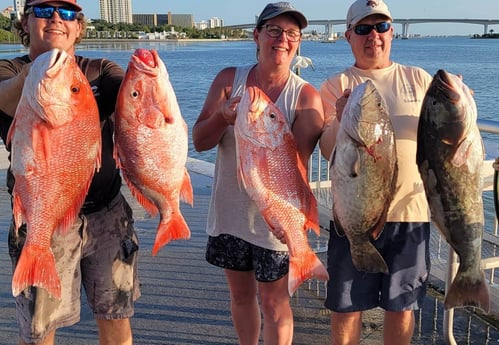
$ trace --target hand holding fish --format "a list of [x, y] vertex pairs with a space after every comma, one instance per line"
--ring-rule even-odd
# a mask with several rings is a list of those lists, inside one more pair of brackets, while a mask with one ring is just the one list
[[285, 232], [281, 230], [276, 231], [272, 229], [271, 230], [271, 231], [273, 234], [281, 243], [286, 244]]
[[351, 89], [345, 89], [343, 94], [336, 102], [336, 118], [338, 122], [340, 122], [342, 117], [343, 111], [347, 102], [348, 98], [349, 97], [351, 93]]
[[221, 108], [220, 112], [225, 121], [230, 125], [234, 125], [236, 117], [236, 109], [241, 99], [241, 97], [237, 96], [239, 97], [235, 97], [231, 98], [224, 102]]

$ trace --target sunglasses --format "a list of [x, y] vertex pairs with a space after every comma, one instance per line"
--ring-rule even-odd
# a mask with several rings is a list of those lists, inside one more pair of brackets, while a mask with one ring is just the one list
[[360, 24], [355, 26], [353, 30], [358, 35], [368, 35], [373, 29], [379, 33], [384, 33], [388, 31], [391, 27], [391, 23], [387, 22], [381, 22], [373, 25], [367, 24]]
[[26, 10], [25, 14], [29, 14], [33, 13], [36, 18], [41, 18], [48, 19], [52, 17], [56, 11], [62, 20], [67, 21], [73, 21], [76, 19], [77, 13], [75, 10], [62, 7], [48, 6], [34, 6]]

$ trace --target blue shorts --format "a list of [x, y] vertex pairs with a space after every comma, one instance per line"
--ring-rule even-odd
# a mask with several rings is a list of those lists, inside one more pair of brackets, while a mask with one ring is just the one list
[[286, 251], [275, 251], [257, 246], [231, 235], [226, 234], [222, 234], [216, 237], [209, 236], [206, 251], [206, 260], [211, 264], [226, 269], [240, 271], [255, 271], [256, 280], [260, 282], [270, 282], [275, 281], [283, 277], [288, 273], [289, 267], [289, 253]]
[[335, 312], [351, 312], [367, 310], [377, 307], [390, 311], [416, 310], [422, 307], [426, 292], [431, 262], [429, 252], [430, 223], [386, 223], [384, 228], [379, 238], [372, 242], [384, 258], [389, 270], [390, 274], [376, 273], [369, 273], [357, 271], [353, 265], [350, 252], [350, 245], [346, 236], [338, 236], [332, 221], [328, 249], [328, 272], [330, 276], [328, 283], [327, 295], [325, 306]]

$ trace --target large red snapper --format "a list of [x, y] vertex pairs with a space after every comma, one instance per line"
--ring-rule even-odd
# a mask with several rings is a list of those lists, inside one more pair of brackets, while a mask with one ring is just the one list
[[238, 106], [236, 121], [234, 127], [236, 141], [238, 177], [241, 184], [260, 211], [262, 216], [273, 232], [283, 231], [290, 254], [288, 290], [291, 296], [305, 280], [314, 277], [325, 280], [329, 279], [328, 272], [308, 244], [307, 232], [310, 228], [319, 233], [317, 202], [309, 186], [305, 167], [299, 157], [296, 144], [290, 127], [283, 113], [274, 105], [263, 91], [256, 87], [248, 87]]
[[156, 255], [159, 249], [172, 240], [190, 238], [190, 230], [180, 211], [180, 200], [193, 204], [193, 191], [186, 165], [188, 149], [188, 133], [187, 126], [182, 116], [165, 66], [155, 50], [137, 49], [131, 59], [118, 95], [115, 118], [115, 156], [122, 170], [123, 176], [133, 195], [150, 215], [161, 214], [152, 254]]
[[12, 290], [15, 297], [30, 285], [46, 289], [54, 297], [60, 299], [61, 289], [51, 245], [52, 234], [56, 231], [67, 232], [76, 218], [83, 203], [95, 171], [100, 167], [101, 137], [98, 108], [89, 83], [72, 57], [63, 51], [55, 49], [38, 56], [30, 68], [7, 140], [12, 145], [11, 168], [16, 181], [13, 191], [13, 213], [17, 229], [24, 221], [27, 226], [27, 237], [12, 279]]
[[484, 149], [477, 123], [477, 109], [470, 90], [459, 77], [440, 69], [435, 75], [423, 101], [418, 130], [417, 164], [422, 178], [431, 212], [432, 220], [459, 257], [459, 267], [455, 277], [446, 294], [444, 304], [446, 308], [465, 306], [477, 306], [488, 312], [490, 307], [490, 297], [481, 264], [482, 253], [481, 248], [484, 224], [481, 171], [484, 158]]

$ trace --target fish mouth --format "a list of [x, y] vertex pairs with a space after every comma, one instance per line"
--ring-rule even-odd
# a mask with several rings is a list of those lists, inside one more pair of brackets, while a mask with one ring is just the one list
[[[154, 50], [137, 49], [132, 56], [130, 61], [128, 65], [128, 69], [135, 69], [142, 73], [154, 78], [158, 77], [161, 73], [162, 69], [160, 66], [158, 53]], [[166, 67], [165, 72], [166, 74]]]
[[457, 85], [453, 79], [459, 77], [452, 75], [448, 73], [444, 70], [438, 70], [435, 75], [434, 81], [434, 85], [433, 85], [436, 89], [436, 93], [447, 100], [453, 103], [457, 103], [461, 98], [459, 92], [457, 92]]

